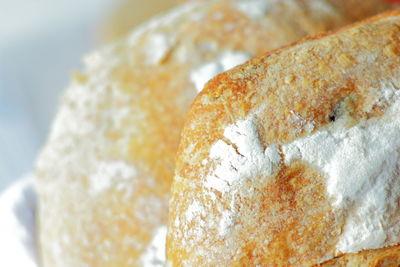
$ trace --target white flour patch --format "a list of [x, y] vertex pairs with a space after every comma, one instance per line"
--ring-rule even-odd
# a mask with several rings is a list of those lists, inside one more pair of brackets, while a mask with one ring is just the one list
[[[216, 166], [213, 172], [207, 176], [205, 185], [224, 193], [233, 193], [244, 179], [253, 179], [257, 177], [271, 175], [275, 166], [283, 159], [287, 165], [297, 159], [307, 162], [321, 170], [327, 177], [327, 192], [332, 198], [336, 213], [345, 215], [345, 225], [337, 246], [337, 253], [354, 253], [363, 250], [380, 248], [400, 243], [400, 227], [398, 213], [400, 198], [400, 130], [400, 100], [396, 101], [383, 117], [365, 120], [350, 128], [346, 128], [345, 117], [340, 118], [333, 124], [307, 137], [298, 139], [289, 144], [281, 145], [281, 153], [276, 145], [271, 145], [264, 150], [257, 132], [257, 122], [252, 115], [227, 127], [224, 132], [225, 141], [221, 139], [215, 143], [210, 150], [209, 158], [214, 160]], [[380, 91], [379, 101], [392, 103], [399, 93], [391, 88], [387, 88]], [[233, 214], [223, 214], [220, 223], [219, 233], [225, 233], [232, 222]]]
[[395, 83], [396, 85], [395, 81], [388, 81], [384, 83], [381, 83], [380, 88], [381, 89], [376, 91], [378, 91], [378, 95], [377, 100], [373, 102], [371, 106], [377, 105], [378, 106], [384, 106], [396, 99], [400, 96], [400, 90], [397, 89]]
[[217, 141], [212, 147], [210, 151], [210, 158], [219, 161], [213, 173], [207, 177], [206, 185], [219, 191], [224, 192], [228, 190], [230, 186], [241, 182], [245, 179], [251, 179], [255, 177], [268, 176], [272, 174], [274, 165], [280, 162], [279, 152], [277, 146], [271, 146], [265, 150], [260, 142], [258, 134], [256, 121], [253, 117], [249, 119], [241, 121], [229, 126], [224, 130], [224, 136], [232, 143], [229, 144], [221, 140]]
[[308, 137], [300, 139], [282, 147], [286, 163], [289, 164], [295, 159], [303, 160], [321, 169], [327, 176], [327, 190], [334, 200], [333, 205], [338, 209], [346, 214], [347, 219], [344, 231], [337, 245], [338, 252], [347, 253], [352, 253], [367, 249], [374, 249], [396, 244], [400, 242], [400, 226], [396, 215], [400, 198], [400, 135], [399, 100], [383, 118], [374, 118], [363, 122], [349, 129], [333, 126], [328, 129], [314, 134]]
[[185, 213], [186, 219], [186, 220], [190, 222], [191, 221], [199, 216], [204, 213], [204, 209], [201, 204], [197, 201], [196, 200], [192, 202], [193, 203], [189, 205]]
[[208, 81], [217, 75], [234, 67], [238, 65], [242, 64], [251, 58], [251, 55], [248, 53], [237, 51], [225, 51], [218, 56], [214, 61], [211, 61], [201, 64], [190, 73], [190, 79], [195, 86], [198, 92], [200, 92]]
[[237, 9], [241, 12], [245, 14], [250, 18], [256, 19], [257, 18], [261, 18], [265, 16], [265, 15], [268, 11], [270, 7], [270, 5], [269, 1], [263, 0], [252, 0], [248, 1], [241, 1], [237, 3], [236, 4]]
[[130, 179], [136, 176], [136, 170], [133, 166], [126, 163], [122, 161], [117, 161], [103, 162], [105, 161], [97, 163], [97, 168], [94, 173], [94, 174], [89, 177], [90, 183], [90, 192], [94, 194], [99, 193], [108, 189], [112, 186], [119, 180], [125, 180]]
[[239, 51], [227, 51], [223, 53], [222, 53], [219, 58], [220, 64], [221, 64], [223, 69], [226, 71], [246, 62], [248, 60], [252, 57], [252, 55], [248, 53]]
[[167, 228], [166, 226], [162, 226], [157, 229], [157, 230], [153, 238], [146, 251], [142, 256], [140, 260], [143, 267], [163, 267], [165, 263], [166, 259], [166, 244]]
[[208, 62], [201, 65], [195, 69], [190, 73], [190, 78], [193, 83], [195, 86], [198, 92], [202, 92], [201, 91], [206, 83], [212, 78], [222, 72], [223, 72], [223, 69], [219, 62], [215, 61], [216, 62]]
[[153, 65], [160, 63], [166, 56], [171, 49], [174, 43], [172, 37], [166, 34], [160, 33], [154, 33], [148, 36], [147, 45], [144, 49], [144, 53], [146, 56], [147, 62], [145, 63]]
[[220, 235], [223, 236], [228, 234], [229, 232], [229, 231], [234, 224], [234, 212], [227, 210], [226, 210], [222, 212], [222, 214], [219, 225], [219, 229], [218, 230]]

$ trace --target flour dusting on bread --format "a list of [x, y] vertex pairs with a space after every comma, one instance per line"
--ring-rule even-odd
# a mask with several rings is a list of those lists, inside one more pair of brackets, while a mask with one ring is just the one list
[[282, 153], [278, 149], [278, 144], [272, 145], [264, 150], [257, 132], [257, 121], [252, 115], [225, 128], [224, 135], [228, 140], [218, 140], [211, 148], [209, 157], [219, 161], [214, 171], [207, 178], [205, 185], [224, 193], [237, 191], [236, 184], [240, 184], [243, 179], [252, 179], [270, 175], [283, 156], [286, 165], [290, 165], [295, 160], [301, 160], [316, 167], [325, 173], [327, 177], [327, 192], [331, 195], [333, 205], [338, 213], [344, 214], [346, 223], [337, 246], [338, 253], [352, 253], [368, 249], [374, 249], [394, 245], [400, 242], [400, 225], [396, 224], [396, 217], [400, 196], [397, 191], [400, 186], [400, 127], [400, 120], [397, 115], [400, 111], [400, 100], [397, 100], [383, 118], [375, 118], [361, 122], [357, 125], [348, 129], [344, 127], [341, 121], [336, 122], [326, 129], [304, 138], [298, 139], [291, 143], [281, 145]]
[[265, 16], [265, 15], [270, 7], [272, 1], [258, 0], [250, 0], [248, 1], [243, 1], [236, 3], [236, 8], [237, 6], [238, 10], [247, 15], [248, 17], [253, 18], [259, 18]]
[[137, 171], [132, 165], [122, 161], [101, 161], [96, 165], [96, 169], [93, 173], [89, 178], [91, 184], [90, 189], [90, 193], [98, 193], [111, 188], [113, 184], [117, 184], [119, 180], [124, 180], [133, 179], [136, 175]]
[[203, 89], [204, 85], [212, 78], [219, 74], [245, 62], [251, 58], [251, 54], [245, 52], [239, 51], [226, 51], [217, 56], [215, 60], [204, 63], [193, 69], [190, 74], [190, 78], [199, 93]]
[[160, 226], [156, 231], [152, 240], [148, 246], [145, 253], [142, 256], [140, 260], [143, 267], [161, 267], [165, 266], [165, 246], [166, 240], [165, 240], [167, 232], [167, 227], [165, 226]]
[[222, 192], [229, 190], [230, 186], [234, 186], [241, 183], [243, 179], [259, 178], [261, 176], [266, 177], [271, 175], [275, 164], [279, 163], [280, 160], [279, 153], [276, 146], [271, 146], [265, 151], [259, 139], [256, 121], [253, 117], [247, 120], [238, 121], [234, 124], [227, 127], [224, 132], [225, 140], [220, 140], [215, 143], [210, 150], [210, 158], [215, 159], [219, 161], [213, 173], [207, 177], [206, 185]]
[[400, 225], [396, 224], [396, 217], [392, 216], [397, 213], [400, 196], [397, 191], [400, 186], [399, 172], [400, 168], [400, 120], [398, 116], [400, 104], [398, 100], [383, 118], [375, 118], [361, 122], [357, 125], [348, 129], [341, 127], [335, 127], [335, 123], [329, 128], [318, 132], [310, 136], [282, 146], [282, 151], [288, 165], [295, 159], [305, 161], [317, 167], [327, 175], [327, 190], [332, 198], [334, 207], [344, 213], [347, 221], [342, 235], [337, 246], [338, 251], [344, 253], [352, 253], [367, 249], [375, 249], [400, 243]]

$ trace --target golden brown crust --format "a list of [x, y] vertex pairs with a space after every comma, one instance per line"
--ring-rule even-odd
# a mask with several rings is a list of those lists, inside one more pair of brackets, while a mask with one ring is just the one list
[[246, 53], [257, 55], [293, 41], [307, 34], [341, 26], [348, 21], [341, 11], [322, 11], [310, 5], [299, 6], [296, 0], [282, 2], [271, 1], [272, 9], [265, 13], [247, 14], [235, 6], [243, 1], [209, 1], [176, 13], [164, 15], [134, 31], [129, 38], [89, 56], [85, 72], [76, 76], [65, 95], [50, 138], [38, 162], [37, 174], [40, 206], [39, 217], [41, 228], [40, 236], [44, 266], [79, 266], [83, 265], [104, 266], [137, 266], [158, 233], [157, 229], [165, 227], [167, 220], [167, 206], [176, 150], [186, 111], [197, 92], [190, 78], [192, 72], [204, 64], [216, 61], [225, 53]]
[[[242, 1], [209, 1], [193, 5], [157, 18], [135, 30], [128, 38], [94, 53], [88, 57], [85, 72], [76, 75], [64, 96], [50, 137], [38, 161], [37, 173], [40, 208], [39, 215], [43, 266], [144, 266], [141, 256], [153, 251], [151, 241], [166, 228], [169, 191], [174, 169], [174, 161], [180, 134], [186, 112], [197, 91], [191, 79], [191, 73], [206, 64], [223, 65], [220, 61], [225, 54], [244, 54], [257, 55], [298, 39], [307, 34], [338, 27], [348, 22], [341, 9], [333, 10], [323, 10], [306, 3], [299, 5], [299, 1], [265, 1], [271, 4], [271, 9], [248, 14], [236, 6]], [[330, 3], [323, 0], [313, 0], [313, 2]]]
[[395, 267], [400, 266], [400, 246], [394, 246], [396, 247], [391, 247], [373, 250], [369, 250], [365, 251], [355, 254], [350, 254], [336, 258], [320, 264], [315, 266], [328, 267], [348, 267], [352, 266], [365, 267]]
[[179, 1], [175, 0], [148, 0], [144, 1], [134, 0], [124, 0], [114, 9], [116, 10], [111, 10], [111, 14], [106, 20], [103, 27], [101, 29], [100, 35], [101, 41], [106, 42], [114, 41], [124, 37], [135, 27], [148, 19], [152, 16], [176, 6]]
[[374, 2], [370, 1], [348, 0], [331, 0], [330, 3], [335, 6], [344, 9], [347, 17], [351, 18], [351, 20], [356, 21], [364, 19], [365, 17], [369, 17], [389, 9], [392, 5], [388, 3], [388, 2], [384, 0], [379, 3]]
[[[230, 182], [221, 189], [221, 184], [209, 186], [211, 179], [225, 159], [213, 156], [212, 148], [221, 142], [235, 150], [238, 157], [243, 156], [242, 148], [230, 140], [225, 132], [228, 128], [241, 136], [249, 136], [249, 132], [241, 133], [236, 123], [254, 123], [261, 146], [267, 148], [274, 144], [281, 146], [311, 135], [330, 126], [339, 117], [345, 118], [345, 129], [362, 122], [381, 117], [392, 104], [391, 99], [381, 100], [381, 91], [386, 82], [395, 89], [400, 87], [400, 12], [393, 11], [348, 27], [337, 32], [310, 37], [300, 42], [253, 59], [246, 63], [211, 80], [197, 97], [187, 117], [178, 153], [170, 210], [167, 255], [169, 263], [173, 266], [203, 265], [210, 266], [307, 266], [320, 263], [341, 254], [336, 248], [344, 228], [346, 212], [336, 211], [326, 190], [326, 175], [319, 170], [302, 162], [282, 163], [273, 168], [270, 176], [261, 175], [249, 176], [237, 183]], [[343, 259], [353, 258], [355, 262], [361, 262], [363, 257], [372, 262], [384, 258], [385, 253], [372, 251], [343, 257]], [[239, 166], [228, 166], [224, 173], [243, 173], [240, 168], [246, 168], [246, 161]], [[221, 230], [220, 226], [230, 227], [228, 234]], [[233, 177], [223, 177], [227, 181], [232, 181]], [[400, 256], [394, 256], [393, 261], [397, 261]]]

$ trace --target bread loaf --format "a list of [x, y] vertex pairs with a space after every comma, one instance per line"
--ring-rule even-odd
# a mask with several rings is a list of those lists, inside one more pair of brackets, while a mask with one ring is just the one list
[[158, 13], [163, 12], [177, 5], [180, 2], [177, 0], [148, 0], [144, 1], [140, 0], [122, 0], [124, 1], [119, 1], [118, 5], [115, 9], [111, 10], [111, 14], [109, 14], [104, 24], [101, 28], [100, 35], [102, 41], [107, 42], [114, 41], [122, 38], [126, 36], [132, 29]]
[[253, 59], [211, 80], [197, 97], [188, 114], [177, 157], [176, 173], [172, 189], [167, 247], [168, 266], [321, 266], [399, 266], [400, 262], [400, 152], [400, 12], [394, 11], [346, 28], [334, 33], [317, 35], [295, 44]]
[[[208, 1], [200, 3], [190, 3], [152, 20], [136, 29], [125, 39], [105, 47], [85, 57], [85, 70], [76, 74], [64, 95], [48, 141], [39, 158], [37, 168], [41, 257], [43, 266], [77, 266], [161, 266], [165, 259], [164, 250], [170, 190], [175, 164], [175, 156], [186, 111], [197, 93], [209, 79], [219, 73], [245, 61], [251, 57], [289, 43], [308, 34], [339, 27], [353, 20], [340, 6], [336, 7], [328, 0], [249, 1]], [[368, 0], [377, 4], [374, 11], [389, 7], [378, 0]]]

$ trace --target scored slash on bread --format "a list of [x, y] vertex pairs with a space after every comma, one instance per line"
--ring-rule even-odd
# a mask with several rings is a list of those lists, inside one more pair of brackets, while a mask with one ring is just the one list
[[167, 242], [167, 261], [170, 266], [309, 266], [396, 266], [400, 265], [400, 207], [400, 118], [400, 11], [392, 11], [347, 27], [338, 31], [309, 37], [299, 42], [255, 58], [212, 79], [197, 97], [187, 116], [178, 153], [170, 207], [169, 228]]

